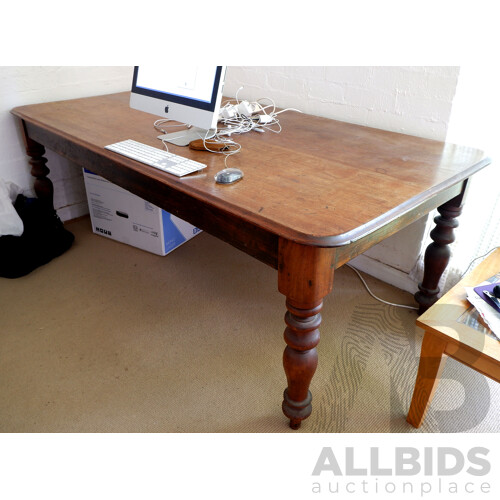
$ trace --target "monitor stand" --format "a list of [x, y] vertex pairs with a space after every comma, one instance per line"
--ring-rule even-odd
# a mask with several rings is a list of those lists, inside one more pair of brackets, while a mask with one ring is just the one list
[[207, 130], [195, 127], [192, 127], [187, 129], [158, 136], [158, 139], [168, 142], [175, 145], [182, 146], [188, 146], [192, 141], [205, 138], [209, 139], [215, 136], [217, 129], [213, 129]]

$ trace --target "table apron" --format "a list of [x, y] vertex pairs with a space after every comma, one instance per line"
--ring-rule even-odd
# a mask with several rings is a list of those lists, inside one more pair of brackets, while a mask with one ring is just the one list
[[50, 131], [29, 122], [25, 122], [25, 129], [29, 138], [52, 150], [68, 160], [101, 176], [119, 186], [226, 242], [277, 270], [278, 264], [278, 236], [229, 212], [174, 188], [166, 184], [157, 178], [145, 175], [73, 141], [55, 132]]
[[336, 251], [335, 266], [335, 270], [354, 258], [363, 253], [376, 244], [384, 240], [391, 235], [396, 233], [448, 201], [461, 194], [467, 179], [440, 192], [407, 212], [367, 235], [345, 246], [338, 247]]

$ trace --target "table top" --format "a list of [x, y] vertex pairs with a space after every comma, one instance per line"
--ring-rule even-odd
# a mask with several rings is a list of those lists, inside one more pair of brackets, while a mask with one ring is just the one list
[[467, 346], [484, 354], [500, 362], [500, 342], [488, 333], [488, 329], [476, 324], [476, 320], [473, 313], [474, 309], [466, 298], [465, 287], [474, 287], [500, 272], [500, 249], [497, 249], [468, 274], [456, 285], [445, 294], [431, 307], [417, 319], [417, 325], [436, 334], [446, 340]]
[[[227, 166], [241, 168], [245, 179], [232, 185], [217, 185], [214, 181], [214, 174], [224, 167], [223, 155], [169, 145], [169, 150], [209, 165], [201, 175], [178, 178], [122, 157], [121, 163], [129, 169], [235, 215], [273, 234], [301, 243], [329, 247], [342, 246], [367, 235], [425, 202], [440, 192], [464, 180], [488, 164], [489, 160], [480, 150], [294, 112], [289, 111], [279, 114], [282, 128], [281, 134], [252, 132], [233, 137], [242, 147], [241, 152], [229, 158]], [[105, 145], [127, 139], [132, 139], [161, 148], [153, 123], [158, 117], [129, 108], [129, 91], [116, 94], [17, 107], [11, 112], [31, 124], [84, 147], [103, 158], [116, 159], [116, 154], [104, 149]]]

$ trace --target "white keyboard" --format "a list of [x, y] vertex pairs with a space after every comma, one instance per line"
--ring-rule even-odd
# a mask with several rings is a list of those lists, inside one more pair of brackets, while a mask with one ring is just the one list
[[142, 143], [129, 139], [106, 146], [104, 148], [122, 155], [179, 177], [204, 169], [206, 165], [183, 157]]

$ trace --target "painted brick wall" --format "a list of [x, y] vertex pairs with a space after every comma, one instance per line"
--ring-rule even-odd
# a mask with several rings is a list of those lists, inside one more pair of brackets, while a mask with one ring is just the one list
[[[29, 104], [97, 95], [129, 90], [131, 85], [132, 67], [65, 67], [0, 67], [0, 178], [13, 182], [25, 189], [32, 189], [33, 180], [29, 172], [29, 166], [21, 136], [15, 119], [9, 112], [13, 107]], [[67, 220], [88, 213], [81, 168], [47, 150], [48, 165], [51, 171], [49, 176], [54, 183], [54, 204], [61, 218]]]
[[238, 97], [254, 100], [261, 97], [271, 97], [281, 107], [295, 107], [306, 113], [413, 135], [440, 140], [445, 138], [458, 78], [459, 69], [454, 67], [275, 67], [228, 67], [225, 89], [226, 95], [234, 96], [241, 86]]

